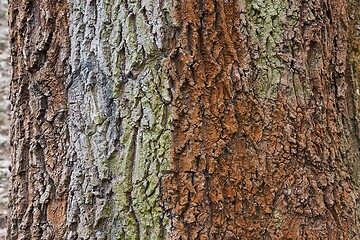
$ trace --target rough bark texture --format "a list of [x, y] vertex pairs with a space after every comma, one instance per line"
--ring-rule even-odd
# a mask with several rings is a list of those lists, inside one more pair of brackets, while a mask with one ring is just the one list
[[279, 0], [151, 0], [143, 1], [125, 0], [21, 1], [12, 0], [10, 4], [10, 16], [13, 75], [11, 97], [13, 115], [12, 142], [12, 188], [10, 196], [9, 239], [359, 239], [359, 150], [360, 144], [358, 127], [359, 111], [359, 3], [354, 0], [311, 0], [307, 1]]
[[169, 93], [169, 83], [162, 69], [161, 59], [164, 58], [164, 44], [168, 6], [162, 0], [142, 1], [99, 1], [72, 1], [69, 7], [70, 18], [71, 52], [70, 64], [71, 70], [68, 88], [69, 108], [70, 151], [73, 168], [70, 185], [70, 195], [68, 201], [67, 221], [69, 226], [65, 238], [70, 239], [163, 239], [165, 234], [164, 215], [158, 203], [159, 187], [158, 174], [167, 168], [168, 154], [171, 140], [169, 104], [171, 100]]
[[[360, 120], [360, 56], [360, 2], [356, 0], [348, 0], [349, 36], [349, 46], [348, 53], [349, 53], [347, 73], [347, 78], [350, 79], [350, 88], [348, 94], [348, 100], [354, 103], [351, 109], [352, 113], [350, 116], [353, 124], [351, 129], [354, 135], [354, 139], [353, 140], [359, 144], [360, 134], [360, 130], [359, 126]], [[360, 158], [357, 154], [357, 162], [352, 166], [350, 175], [351, 175], [355, 184], [354, 189], [356, 196], [357, 203], [356, 207], [357, 215], [356, 213], [357, 228], [359, 232], [360, 230], [360, 163]], [[356, 148], [352, 149], [356, 152]]]
[[10, 197], [10, 209], [11, 213], [8, 219], [8, 239], [60, 239], [66, 230], [65, 226], [69, 176], [70, 170], [66, 157], [69, 139], [66, 121], [67, 115], [67, 98], [65, 84], [68, 74], [69, 40], [68, 35], [66, 2], [32, 1], [14, 1], [10, 2], [9, 16], [11, 51], [11, 61], [13, 68], [11, 87], [12, 118], [13, 122], [11, 130], [12, 160], [12, 172]]
[[165, 54], [164, 44], [169, 7], [165, 1], [147, 1], [143, 3], [132, 1], [77, 1], [52, 3], [48, 1], [12, 1], [10, 5], [10, 15], [13, 75], [12, 87], [13, 125], [12, 133], [13, 157], [13, 172], [10, 202], [12, 214], [9, 220], [9, 239], [114, 239], [163, 239], [166, 235], [164, 214], [158, 202], [159, 188], [158, 175], [168, 167], [171, 136], [170, 128], [171, 114], [168, 108], [171, 100], [168, 79], [162, 69], [162, 60]]
[[354, 78], [349, 75], [347, 2], [338, 0], [286, 1], [279, 0], [267, 1], [186, 1], [174, 1], [175, 35], [171, 43], [169, 60], [171, 79], [174, 83], [174, 117], [173, 153], [171, 161], [172, 172], [163, 178], [162, 201], [171, 218], [171, 239], [358, 239], [357, 218], [355, 210], [358, 196], [354, 194], [358, 184], [359, 142], [354, 97]]

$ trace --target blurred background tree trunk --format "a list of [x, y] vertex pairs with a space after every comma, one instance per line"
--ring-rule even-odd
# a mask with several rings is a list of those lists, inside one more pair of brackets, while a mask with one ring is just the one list
[[8, 225], [8, 239], [359, 239], [359, 234], [359, 115], [359, 3], [354, 0], [305, 1], [259, 0], [220, 1], [164, 0], [135, 1], [129, 0], [20, 1], [11, 0], [9, 11], [11, 53], [13, 70], [11, 88], [12, 120], [11, 136], [12, 154], [12, 170]]

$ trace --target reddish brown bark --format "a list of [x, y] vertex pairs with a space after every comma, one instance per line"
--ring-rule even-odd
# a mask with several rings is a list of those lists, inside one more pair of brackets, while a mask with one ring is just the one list
[[346, 74], [348, 67], [348, 30], [347, 5], [346, 1], [288, 1], [287, 18], [297, 18], [293, 24], [283, 22], [281, 39], [272, 50], [281, 63], [281, 80], [274, 86], [275, 95], [271, 97], [260, 94], [260, 78], [262, 73], [256, 61], [260, 43], [250, 34], [249, 25], [254, 21], [244, 1], [189, 1], [176, 1], [174, 8], [175, 27], [168, 67], [174, 86], [174, 125], [172, 171], [162, 177], [162, 202], [172, 221], [172, 239], [358, 239], [355, 210], [356, 196], [353, 167], [357, 164], [359, 157], [359, 137], [354, 133], [355, 119], [353, 78]]
[[10, 1], [9, 17], [12, 64], [13, 70], [11, 88], [11, 96], [13, 125], [11, 131], [12, 153], [12, 172], [10, 198], [10, 206], [11, 214], [8, 219], [8, 239], [60, 239], [66, 230], [65, 225], [66, 202], [68, 193], [66, 187], [70, 169], [65, 167], [66, 163], [66, 152], [68, 140], [67, 127], [65, 123], [67, 115], [67, 98], [65, 84], [67, 77], [67, 61], [69, 49], [69, 42], [67, 26], [67, 13], [65, 1], [15, 1]]

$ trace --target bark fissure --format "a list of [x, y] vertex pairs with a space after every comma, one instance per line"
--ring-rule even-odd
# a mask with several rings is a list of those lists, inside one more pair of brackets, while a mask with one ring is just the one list
[[[129, 178], [130, 182], [129, 183], [128, 182], [129, 186], [133, 186], [134, 183], [133, 178], [133, 173], [135, 170], [134, 171], [136, 153], [137, 149], [138, 133], [138, 128], [141, 121], [142, 116], [141, 116], [138, 121], [136, 126], [134, 128], [133, 138], [132, 141], [131, 146], [132, 144], [131, 151], [130, 163], [129, 172]], [[136, 238], [139, 240], [141, 235], [140, 230], [139, 221], [136, 215], [136, 212], [134, 211], [133, 200], [131, 195], [133, 191], [133, 187], [130, 192], [128, 194], [129, 202], [131, 210], [131, 213], [136, 223]]]

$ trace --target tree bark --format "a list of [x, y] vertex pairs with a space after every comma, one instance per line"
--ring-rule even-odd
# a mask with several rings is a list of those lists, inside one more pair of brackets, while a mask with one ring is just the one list
[[359, 192], [360, 172], [359, 97], [360, 4], [355, 0], [268, 1], [234, 0], [219, 1], [163, 0], [136, 1], [128, 0], [19, 1], [11, 0], [9, 16], [13, 73], [11, 88], [13, 126], [11, 132], [12, 156], [12, 172], [8, 226], [8, 239], [359, 239]]
[[9, 15], [12, 73], [11, 91], [12, 117], [13, 121], [11, 130], [12, 162], [12, 172], [9, 204], [11, 213], [8, 220], [8, 239], [60, 239], [66, 230], [66, 214], [69, 191], [68, 185], [71, 168], [68, 164], [67, 150], [69, 146], [69, 140], [67, 120], [68, 113], [67, 106], [67, 96], [65, 84], [68, 76], [69, 40], [67, 28], [67, 7], [65, 2], [52, 3], [48, 1], [11, 1]]
[[170, 69], [175, 69], [171, 75], [174, 86], [174, 124], [172, 165], [174, 173], [164, 179], [163, 198], [165, 209], [173, 214], [173, 238], [202, 239], [349, 239], [358, 238], [356, 207], [359, 158], [358, 109], [354, 100], [355, 78], [349, 74], [348, 36], [349, 26], [346, 1], [177, 1], [177, 12], [174, 16], [177, 37], [173, 39], [170, 56]]

